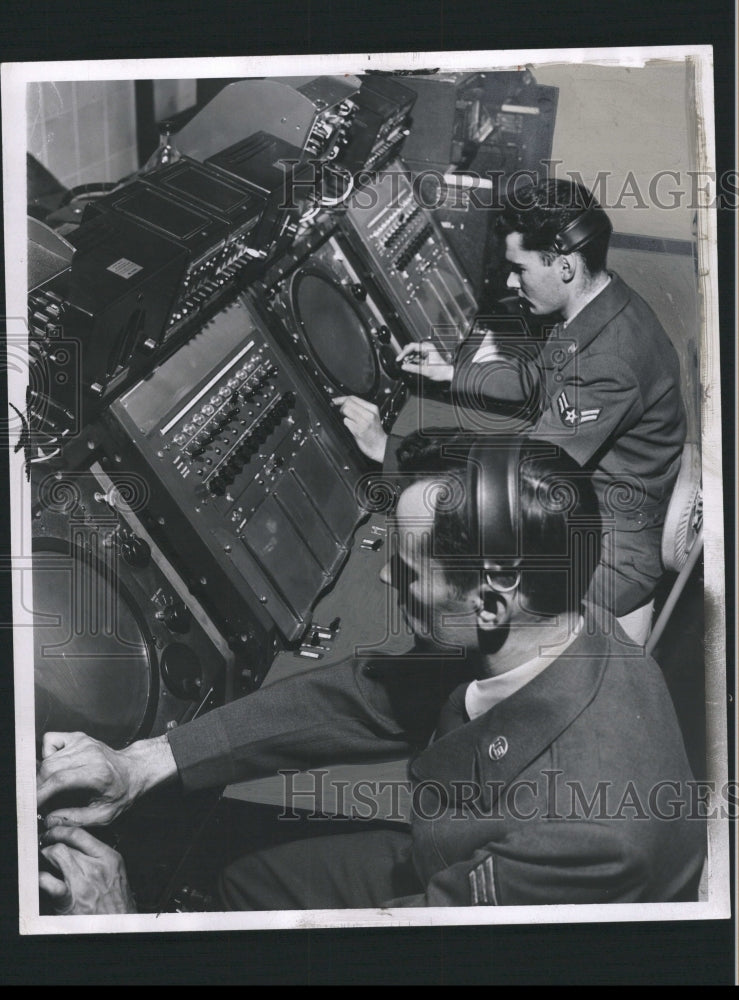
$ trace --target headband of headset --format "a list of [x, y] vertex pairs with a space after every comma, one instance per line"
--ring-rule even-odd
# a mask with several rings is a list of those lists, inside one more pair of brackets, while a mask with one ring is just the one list
[[469, 454], [467, 468], [467, 485], [468, 521], [472, 535], [477, 537], [478, 551], [482, 556], [486, 568], [494, 569], [512, 565], [520, 555], [520, 536], [519, 468], [521, 449], [521, 444], [500, 445], [482, 443], [473, 446]]
[[599, 235], [603, 233], [612, 231], [612, 225], [606, 213], [598, 206], [591, 206], [586, 209], [556, 235], [553, 242], [553, 247], [558, 253], [567, 255], [580, 249]]

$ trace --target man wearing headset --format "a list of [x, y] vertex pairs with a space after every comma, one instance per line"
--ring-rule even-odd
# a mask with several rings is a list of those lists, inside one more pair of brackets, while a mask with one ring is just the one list
[[[454, 441], [441, 445], [418, 435], [401, 448], [402, 486], [392, 524], [393, 557], [382, 571], [417, 642], [408, 655], [350, 661], [298, 675], [222, 707], [165, 735], [115, 751], [82, 734], [46, 733], [38, 779], [38, 806], [46, 815], [45, 859], [58, 870], [39, 876], [60, 913], [123, 912], [132, 907], [121, 859], [80, 826], [109, 823], [148, 789], [175, 779], [187, 790], [336, 762], [379, 760], [410, 753], [413, 789], [411, 829], [376, 829], [281, 845], [242, 859], [224, 872], [220, 891], [224, 908], [233, 910], [668, 901], [693, 898], [705, 848], [705, 826], [690, 804], [691, 773], [669, 695], [657, 664], [642, 656], [635, 671], [633, 648], [585, 614], [582, 598], [599, 555], [599, 514], [590, 482], [573, 461], [546, 442]], [[85, 789], [90, 795], [89, 805], [64, 807], [57, 796]]]
[[[450, 385], [453, 399], [471, 409], [512, 414], [533, 438], [554, 442], [592, 473], [604, 523], [603, 558], [590, 592], [594, 602], [614, 612], [634, 639], [645, 640], [650, 598], [663, 572], [660, 549], [666, 510], [678, 473], [687, 428], [680, 391], [680, 367], [676, 352], [650, 307], [617, 276], [605, 268], [612, 226], [606, 214], [585, 187], [560, 179], [533, 186], [507, 207], [498, 222], [510, 268], [508, 283], [525, 315], [549, 322], [549, 335], [542, 343], [498, 342], [482, 323], [474, 328], [451, 365], [430, 341], [407, 345], [398, 356], [404, 370]], [[345, 396], [340, 403], [345, 422], [366, 454], [381, 462], [393, 452], [369, 402]]]

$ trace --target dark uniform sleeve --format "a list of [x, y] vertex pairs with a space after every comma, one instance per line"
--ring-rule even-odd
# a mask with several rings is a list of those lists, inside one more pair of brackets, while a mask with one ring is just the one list
[[[489, 342], [478, 336], [470, 339], [462, 345], [455, 360], [451, 394], [458, 404], [474, 409], [507, 414], [512, 413], [527, 415], [531, 421], [540, 408], [541, 390], [541, 375], [537, 363], [536, 345], [528, 340], [508, 340], [491, 336]], [[487, 360], [475, 360], [481, 348], [485, 350], [486, 343], [488, 353], [481, 356]]]
[[350, 660], [322, 669], [312, 670], [267, 687], [228, 704], [170, 732], [168, 738], [182, 784], [187, 791], [272, 775], [285, 767], [305, 769], [325, 764], [388, 759], [403, 755], [424, 745], [434, 728], [438, 712], [456, 678], [445, 676], [443, 667], [412, 659], [390, 657], [367, 661]]
[[594, 355], [572, 361], [572, 371], [565, 374], [561, 383], [557, 383], [551, 375], [546, 406], [531, 434], [533, 438], [552, 442], [560, 446], [580, 465], [585, 465], [610, 441], [636, 425], [644, 411], [640, 387], [635, 373], [623, 359], [613, 355]]

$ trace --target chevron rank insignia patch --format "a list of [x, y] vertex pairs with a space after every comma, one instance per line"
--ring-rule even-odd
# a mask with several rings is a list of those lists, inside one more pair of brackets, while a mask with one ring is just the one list
[[570, 403], [564, 390], [557, 399], [557, 406], [561, 422], [568, 427], [575, 427], [583, 423], [591, 422], [597, 420], [603, 408], [580, 409]]

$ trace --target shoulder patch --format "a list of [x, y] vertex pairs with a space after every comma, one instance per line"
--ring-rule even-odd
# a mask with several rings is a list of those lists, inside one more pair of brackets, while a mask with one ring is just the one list
[[557, 407], [561, 422], [568, 427], [575, 427], [583, 423], [591, 422], [597, 420], [603, 408], [580, 409], [572, 404], [563, 390], [557, 398]]

